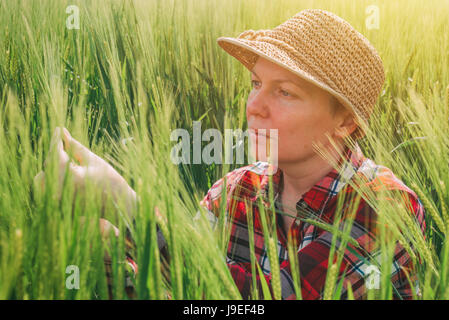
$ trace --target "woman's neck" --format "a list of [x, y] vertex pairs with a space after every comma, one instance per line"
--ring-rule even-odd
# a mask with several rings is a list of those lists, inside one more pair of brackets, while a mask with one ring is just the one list
[[[282, 170], [283, 176], [282, 197], [284, 202], [294, 204], [301, 199], [302, 195], [312, 188], [312, 187], [329, 173], [334, 168], [329, 162], [329, 160], [323, 159], [320, 155], [315, 153], [313, 156], [303, 161], [294, 163], [280, 163], [278, 167]], [[337, 161], [340, 158], [339, 153], [334, 151], [335, 152], [328, 154]]]

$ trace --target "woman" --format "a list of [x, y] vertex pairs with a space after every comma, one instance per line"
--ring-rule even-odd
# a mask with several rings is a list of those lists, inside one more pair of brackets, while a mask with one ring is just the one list
[[[259, 162], [232, 171], [213, 185], [201, 203], [214, 218], [221, 212], [218, 207], [224, 185], [227, 191], [227, 214], [233, 216], [227, 263], [236, 284], [244, 298], [250, 298], [252, 279], [248, 241], [247, 210], [243, 201], [249, 199], [253, 204], [256, 257], [272, 293], [277, 298], [296, 299], [289, 259], [287, 257], [287, 238], [296, 240], [302, 295], [303, 299], [321, 299], [323, 294], [332, 239], [332, 234], [298, 218], [306, 216], [332, 223], [337, 210], [337, 200], [344, 196], [344, 204], [354, 206], [355, 215], [350, 234], [358, 245], [348, 243], [338, 275], [346, 278], [342, 291], [342, 298], [346, 297], [349, 284], [356, 299], [366, 297], [366, 277], [370, 266], [367, 261], [379, 252], [372, 245], [376, 238], [376, 211], [363, 199], [355, 200], [351, 181], [362, 181], [375, 193], [386, 186], [388, 190], [398, 190], [415, 215], [422, 231], [425, 232], [424, 211], [416, 195], [388, 169], [364, 157], [357, 144], [351, 145], [349, 141], [363, 137], [367, 124], [384, 82], [384, 71], [381, 59], [368, 40], [345, 21], [332, 13], [321, 10], [304, 10], [272, 30], [245, 31], [236, 38], [219, 38], [218, 43], [224, 50], [237, 59], [251, 72], [252, 90], [248, 97], [246, 113], [249, 129], [278, 129], [278, 170], [272, 175], [267, 163]], [[78, 142], [64, 128], [63, 137], [66, 146], [59, 145], [62, 164], [69, 160], [64, 154], [64, 147], [75, 152], [81, 160], [82, 167], [71, 164], [70, 168], [80, 182], [87, 176], [104, 187], [113, 185], [112, 194], [124, 196], [132, 207], [137, 195], [113, 168]], [[272, 279], [257, 205], [259, 197], [265, 200], [269, 192], [269, 180], [272, 176], [277, 209], [289, 215], [277, 215], [277, 253], [280, 264], [280, 291], [271, 286]], [[391, 277], [396, 298], [412, 298], [413, 292], [405, 274], [414, 274], [409, 254], [397, 244]], [[316, 149], [317, 144], [328, 154], [327, 160]], [[261, 280], [257, 275], [256, 283], [261, 289]], [[342, 223], [349, 217], [343, 216]]]

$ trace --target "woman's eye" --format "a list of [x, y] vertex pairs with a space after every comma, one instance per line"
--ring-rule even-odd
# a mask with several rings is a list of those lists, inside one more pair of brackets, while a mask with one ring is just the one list
[[259, 87], [260, 86], [260, 82], [255, 80], [252, 80], [251, 82], [253, 87]]
[[281, 93], [282, 95], [287, 97], [290, 96], [290, 93], [284, 90], [281, 90]]

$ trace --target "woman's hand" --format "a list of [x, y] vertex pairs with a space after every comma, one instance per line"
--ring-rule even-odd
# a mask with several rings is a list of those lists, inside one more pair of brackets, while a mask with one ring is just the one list
[[[109, 164], [72, 137], [67, 129], [57, 127], [52, 138], [49, 155], [56, 150], [59, 164], [59, 187], [62, 188], [65, 171], [67, 168], [73, 176], [76, 190], [84, 191], [86, 180], [91, 182], [102, 191], [103, 200], [107, 195], [111, 195], [115, 202], [122, 197], [126, 204], [128, 213], [131, 217], [136, 198], [136, 195], [133, 189], [129, 186], [124, 178]], [[35, 182], [43, 188], [45, 187], [45, 174], [41, 171], [35, 178]], [[75, 159], [77, 163], [69, 158], [69, 153]], [[46, 165], [47, 159], [44, 165]]]

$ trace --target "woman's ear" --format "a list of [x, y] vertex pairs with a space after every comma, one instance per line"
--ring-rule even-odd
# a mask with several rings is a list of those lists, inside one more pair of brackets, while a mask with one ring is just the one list
[[339, 118], [335, 132], [335, 136], [336, 136], [340, 138], [345, 138], [351, 135], [357, 128], [357, 124], [355, 120], [354, 115], [348, 110], [342, 110]]

